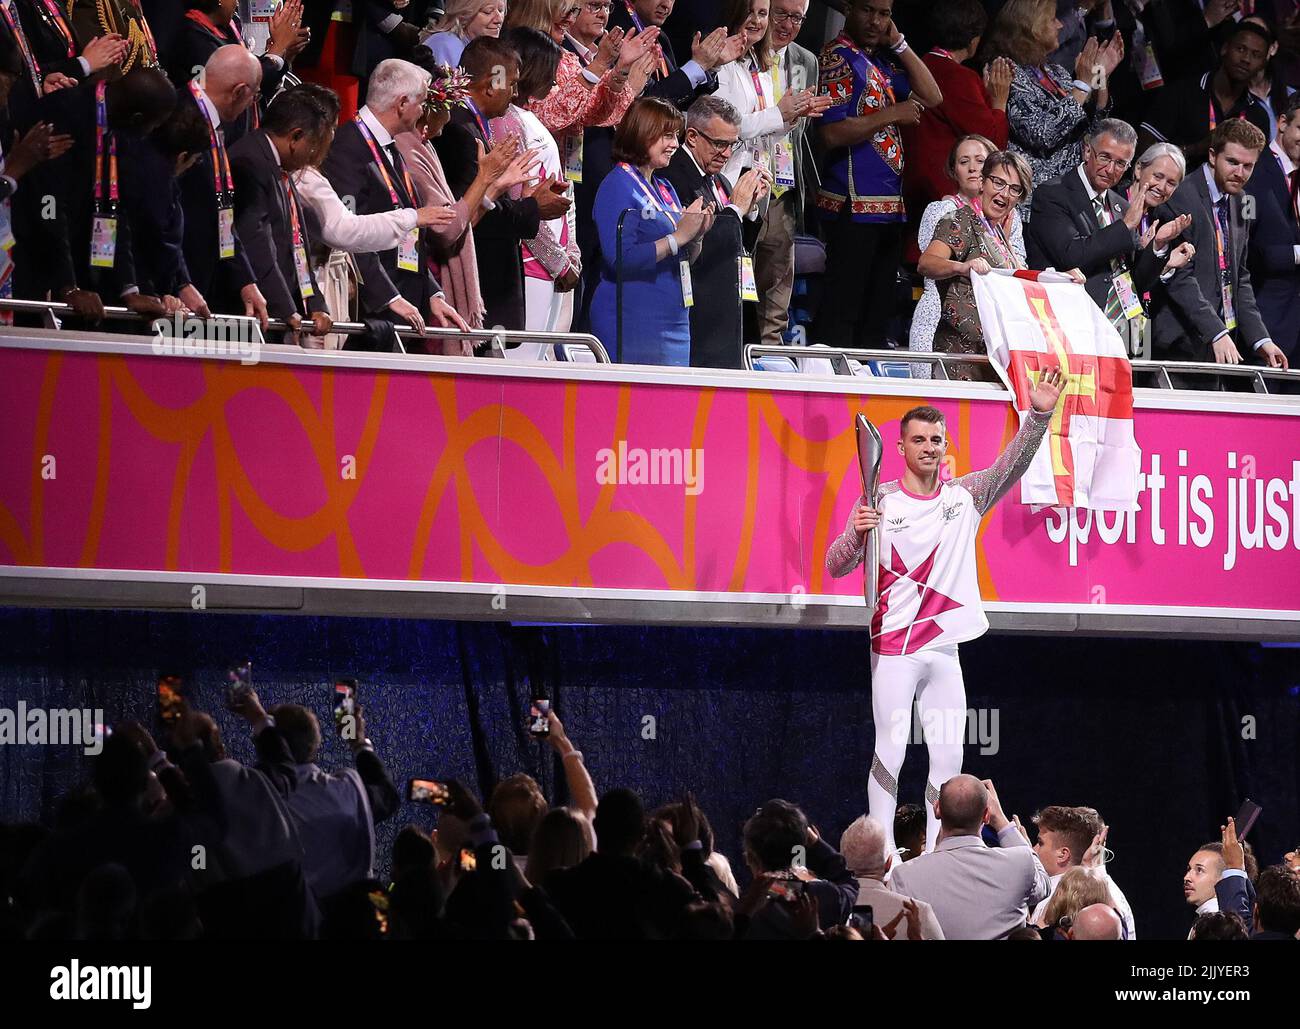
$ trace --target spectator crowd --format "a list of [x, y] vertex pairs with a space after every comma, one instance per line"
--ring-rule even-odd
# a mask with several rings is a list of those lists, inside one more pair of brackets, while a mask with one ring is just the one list
[[[552, 806], [533, 777], [516, 773], [494, 783], [483, 803], [458, 780], [413, 780], [400, 792], [369, 739], [361, 707], [331, 721], [353, 760], [338, 770], [318, 766], [323, 734], [315, 712], [293, 703], [265, 708], [251, 688], [231, 692], [227, 705], [250, 729], [256, 761], [248, 766], [229, 756], [214, 718], [178, 698], [164, 715], [161, 747], [140, 723], [128, 722], [103, 730], [90, 781], [59, 799], [52, 826], [0, 825], [0, 938], [46, 940], [310, 939], [539, 939], [1134, 940], [1138, 932], [1130, 902], [1108, 871], [1108, 828], [1094, 808], [1052, 805], [1033, 816], [1033, 831], [1007, 815], [994, 784], [962, 773], [943, 783], [934, 807], [942, 828], [928, 851], [926, 813], [916, 804], [898, 808], [891, 847], [883, 824], [863, 814], [834, 841], [797, 805], [781, 798], [763, 802], [742, 825], [743, 871], [716, 849], [710, 821], [691, 793], [648, 811], [636, 792], [616, 787], [599, 795], [582, 755], [554, 710], [530, 716], [529, 731], [545, 738], [563, 769], [569, 805]], [[1218, 837], [1192, 854], [1183, 877], [1190, 939], [1293, 939], [1300, 935], [1300, 848], [1262, 871], [1230, 818]], [[397, 832], [387, 862], [376, 851], [376, 825], [394, 817], [404, 799], [435, 804], [437, 826], [430, 833], [410, 823]]]
[[[70, 325], [97, 325], [112, 304], [149, 319], [230, 314], [284, 323], [271, 340], [314, 347], [502, 356], [501, 346], [437, 329], [595, 334], [617, 361], [676, 366], [743, 368], [744, 344], [792, 342], [968, 355], [985, 352], [971, 278], [998, 269], [1057, 269], [1084, 286], [1135, 356], [1287, 368], [1300, 347], [1300, 106], [1290, 82], [1300, 73], [1300, 12], [1277, 0], [833, 0], [586, 0], [279, 0], [0, 0], [0, 298], [67, 303]], [[951, 378], [991, 379], [988, 363], [952, 362]], [[363, 323], [363, 334], [331, 331], [341, 321]]]

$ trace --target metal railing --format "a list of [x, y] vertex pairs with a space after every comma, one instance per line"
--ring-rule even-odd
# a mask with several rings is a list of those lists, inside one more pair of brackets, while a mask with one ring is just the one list
[[[750, 344], [745, 347], [745, 366], [752, 371], [763, 370], [755, 364], [762, 357], [784, 357], [794, 361], [805, 359], [827, 360], [836, 375], [855, 375], [850, 360], [859, 361], [868, 376], [877, 376], [868, 363], [885, 361], [906, 364], [928, 363], [935, 370], [934, 381], [951, 381], [946, 369], [949, 364], [991, 364], [987, 355], [938, 353], [902, 350], [842, 348], [815, 346]], [[1285, 370], [1243, 365], [1225, 365], [1203, 362], [1159, 361], [1135, 359], [1130, 362], [1135, 375], [1142, 373], [1154, 375], [1157, 388], [1174, 390], [1187, 388], [1175, 379], [1184, 375], [1202, 377], [1250, 378], [1254, 392], [1272, 396], [1268, 383], [1292, 383], [1300, 390], [1300, 370]]]
[[[500, 329], [461, 330], [427, 327], [423, 333], [404, 323], [394, 323], [394, 330], [402, 353], [409, 353], [403, 340], [432, 338], [485, 340], [501, 356], [508, 356], [507, 343], [513, 342], [541, 344], [551, 347], [552, 356], [560, 352], [568, 360], [572, 360], [574, 352], [585, 349], [593, 355], [596, 363], [611, 364], [608, 353], [598, 338], [591, 334], [517, 331]], [[59, 317], [78, 317], [70, 305], [64, 303], [0, 298], [0, 310], [36, 314], [43, 318], [46, 328], [60, 329]], [[198, 320], [220, 325], [241, 326], [249, 339], [259, 346], [267, 344], [258, 319], [251, 316], [213, 313], [210, 318]], [[104, 306], [104, 321], [131, 322], [147, 329], [159, 321], [171, 321], [174, 316], [148, 317], [122, 307]], [[356, 322], [334, 322], [329, 333], [346, 336], [363, 335], [369, 331], [367, 324]], [[270, 319], [267, 329], [277, 331], [290, 331], [291, 327], [283, 320]], [[0, 327], [0, 339], [5, 333], [22, 330]], [[197, 314], [183, 314], [182, 318], [198, 318]]]

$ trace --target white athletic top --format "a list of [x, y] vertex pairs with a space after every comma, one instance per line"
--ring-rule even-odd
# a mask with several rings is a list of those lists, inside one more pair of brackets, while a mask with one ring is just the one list
[[[974, 543], [981, 519], [1026, 471], [1050, 422], [1050, 414], [1031, 413], [993, 466], [947, 481], [931, 496], [912, 495], [897, 479], [881, 485], [877, 506], [881, 512], [879, 594], [870, 629], [872, 651], [882, 655], [904, 655], [963, 642], [982, 636], [988, 627], [979, 590]], [[844, 576], [863, 561], [864, 543], [852, 527], [852, 512], [844, 533], [831, 544], [825, 563], [832, 576]]]

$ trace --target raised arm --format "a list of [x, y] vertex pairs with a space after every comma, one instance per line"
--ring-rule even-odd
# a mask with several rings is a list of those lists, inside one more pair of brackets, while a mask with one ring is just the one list
[[597, 806], [597, 796], [593, 781], [585, 765], [582, 753], [574, 747], [557, 715], [553, 710], [549, 713], [550, 733], [548, 740], [562, 760], [572, 806], [580, 810], [590, 819], [594, 819]]
[[1051, 421], [1052, 414], [1059, 400], [1063, 381], [1059, 369], [1053, 368], [1043, 373], [1037, 384], [1030, 393], [1030, 411], [1013, 439], [991, 467], [959, 477], [956, 481], [971, 494], [977, 509], [981, 515], [987, 513], [1026, 471], [1034, 456]]

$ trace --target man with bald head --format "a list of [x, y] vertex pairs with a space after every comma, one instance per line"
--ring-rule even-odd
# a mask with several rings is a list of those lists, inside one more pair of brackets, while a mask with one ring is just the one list
[[189, 281], [176, 295], [189, 309], [206, 318], [211, 310], [255, 316], [266, 326], [267, 307], [234, 226], [234, 187], [228, 163], [226, 129], [240, 119], [256, 100], [262, 79], [262, 67], [258, 59], [242, 46], [233, 44], [218, 48], [207, 61], [202, 74], [180, 89], [180, 105], [196, 106], [207, 126], [210, 144], [180, 179], [184, 221], [184, 255]]
[[[1049, 876], [1017, 825], [1007, 818], [991, 781], [982, 781], [968, 774], [960, 774], [944, 782], [934, 808], [942, 826], [935, 849], [895, 869], [890, 886], [895, 891], [930, 903], [946, 939], [1001, 939], [1025, 923], [1029, 912], [1049, 892]], [[980, 835], [985, 824], [996, 835], [998, 846], [990, 849]]]
[[1067, 931], [1066, 935], [1068, 940], [1121, 940], [1123, 936], [1121, 918], [1111, 906], [1104, 904], [1095, 904], [1082, 909], [1074, 916], [1071, 927]]

